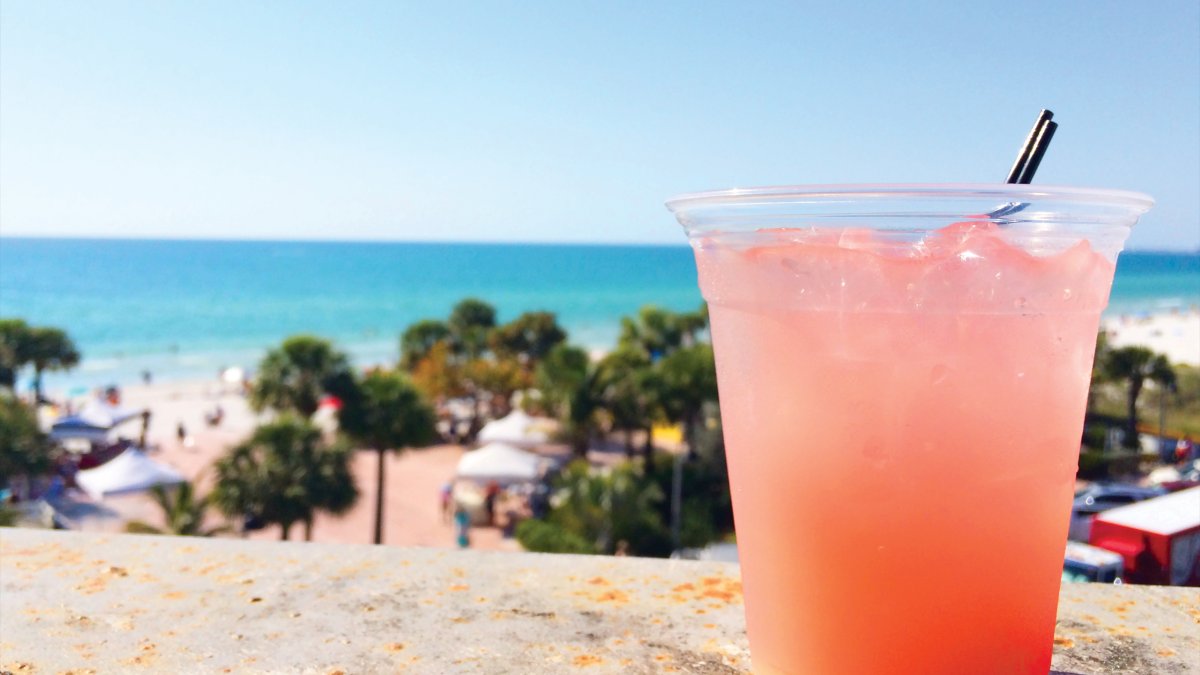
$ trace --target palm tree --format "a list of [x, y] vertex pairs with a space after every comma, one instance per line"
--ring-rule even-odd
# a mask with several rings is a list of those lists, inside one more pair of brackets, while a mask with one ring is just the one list
[[1162, 364], [1152, 370], [1148, 377], [1155, 384], [1159, 394], [1159, 436], [1163, 438], [1165, 431], [1166, 409], [1168, 394], [1178, 394], [1178, 377], [1165, 358], [1160, 356], [1164, 360]]
[[429, 355], [436, 345], [450, 339], [450, 329], [444, 322], [436, 320], [423, 320], [409, 326], [401, 336], [401, 368], [411, 371], [417, 363]]
[[535, 382], [547, 405], [557, 417], [564, 418], [568, 415], [566, 410], [573, 395], [586, 378], [590, 365], [588, 353], [580, 348], [563, 343], [554, 347], [538, 365], [535, 371]]
[[597, 366], [597, 385], [599, 398], [612, 420], [613, 430], [623, 431], [627, 456], [632, 456], [634, 451], [633, 432], [645, 429], [647, 436], [646, 449], [652, 448], [651, 431], [657, 408], [657, 374], [648, 357], [641, 351], [627, 346], [618, 348], [604, 357]]
[[339, 427], [350, 439], [375, 451], [377, 455], [376, 497], [373, 542], [382, 544], [383, 508], [385, 485], [385, 456], [388, 449], [397, 449], [427, 443], [435, 437], [435, 416], [432, 409], [409, 379], [400, 372], [375, 371], [369, 374], [362, 380], [352, 396], [347, 397], [339, 414]]
[[51, 327], [33, 327], [28, 330], [25, 356], [34, 369], [34, 379], [35, 401], [43, 401], [42, 388], [42, 375], [44, 371], [69, 370], [79, 363], [80, 355], [73, 342], [63, 330]]
[[709, 328], [709, 313], [707, 303], [702, 303], [699, 309], [694, 312], [685, 312], [676, 315], [676, 322], [682, 333], [681, 346], [688, 346], [696, 344], [699, 340], [699, 334]]
[[14, 388], [18, 371], [29, 362], [27, 353], [29, 345], [29, 326], [22, 319], [0, 319], [0, 385], [9, 389]]
[[1107, 375], [1105, 371], [1105, 365], [1109, 357], [1108, 355], [1111, 349], [1108, 343], [1108, 337], [1106, 331], [1102, 330], [1098, 332], [1092, 365], [1092, 370], [1086, 405], [1086, 414], [1091, 417], [1099, 387], [1107, 381]]
[[216, 463], [217, 484], [212, 494], [213, 502], [229, 517], [255, 516], [267, 523], [281, 525], [281, 539], [289, 540], [292, 524], [304, 522], [306, 539], [311, 539], [311, 527], [316, 511], [325, 511], [337, 514], [347, 511], [357, 499], [358, 492], [349, 467], [350, 453], [344, 446], [327, 444], [323, 441], [320, 430], [309, 422], [292, 414], [285, 414], [274, 422], [258, 427], [250, 439], [232, 449]]
[[1146, 380], [1149, 379], [1163, 386], [1171, 386], [1175, 380], [1175, 374], [1166, 358], [1143, 347], [1132, 346], [1115, 349], [1110, 349], [1105, 353], [1102, 368], [1105, 377], [1112, 381], [1126, 383], [1126, 424], [1124, 445], [1129, 448], [1137, 448], [1139, 444], [1138, 434], [1137, 403]]
[[596, 427], [596, 413], [600, 406], [597, 382], [597, 369], [591, 364], [587, 353], [582, 349], [563, 343], [550, 350], [538, 366], [535, 375], [537, 385], [547, 404], [562, 424], [562, 434], [571, 445], [574, 453], [581, 458], [585, 455], [589, 441]]
[[306, 418], [311, 418], [318, 408], [323, 394], [342, 396], [352, 380], [352, 374], [347, 357], [326, 340], [310, 335], [298, 335], [287, 338], [279, 348], [270, 350], [260, 363], [258, 376], [250, 392], [250, 403], [257, 410], [272, 408], [278, 411], [293, 411]]
[[513, 321], [496, 328], [490, 333], [489, 344], [496, 356], [516, 358], [526, 367], [532, 369], [552, 348], [566, 340], [567, 334], [558, 324], [554, 313], [540, 311], [523, 313]]
[[496, 326], [494, 306], [475, 298], [467, 298], [456, 304], [453, 308], [447, 324], [450, 332], [451, 341], [457, 354], [468, 360], [479, 357], [486, 350], [489, 333]]
[[203, 524], [205, 513], [210, 502], [209, 495], [199, 498], [195, 495], [193, 484], [186, 481], [170, 489], [156, 485], [150, 492], [164, 514], [165, 526], [161, 528], [155, 527], [140, 521], [132, 521], [126, 524], [126, 532], [136, 533], [210, 537], [230, 529], [227, 525], [205, 528]]
[[682, 424], [684, 436], [690, 454], [694, 452], [694, 436], [695, 426], [705, 403], [717, 400], [717, 385], [712, 345], [701, 343], [674, 351], [657, 364], [660, 378], [660, 404], [665, 415], [672, 422]]
[[[679, 316], [667, 310], [648, 304], [640, 309], [635, 320], [626, 316], [622, 321], [618, 345], [622, 347], [641, 349], [652, 361], [660, 358], [681, 345], [683, 339], [685, 326], [681, 324]], [[691, 330], [692, 324], [688, 323], [687, 327]]]
[[[314, 496], [315, 510], [323, 511], [332, 515], [341, 515], [347, 512], [356, 504], [360, 494], [351, 467], [353, 448], [341, 441], [322, 446], [319, 452], [312, 456], [305, 489], [307, 493]], [[314, 512], [310, 512], [303, 520], [305, 541], [311, 541], [313, 536]]]
[[0, 487], [8, 487], [14, 478], [38, 476], [49, 471], [53, 467], [52, 447], [45, 435], [40, 431], [35, 411], [10, 393], [0, 391]]

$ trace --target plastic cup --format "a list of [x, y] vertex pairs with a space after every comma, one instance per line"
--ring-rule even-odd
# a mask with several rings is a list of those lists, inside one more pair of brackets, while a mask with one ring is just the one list
[[668, 202], [695, 250], [700, 288], [709, 305], [753, 665], [755, 673], [1042, 673], [1050, 668], [1058, 592], [1099, 317], [1108, 300], [1116, 257], [1131, 227], [1153, 201], [1131, 192], [1021, 185], [876, 185], [739, 189], [681, 196]]

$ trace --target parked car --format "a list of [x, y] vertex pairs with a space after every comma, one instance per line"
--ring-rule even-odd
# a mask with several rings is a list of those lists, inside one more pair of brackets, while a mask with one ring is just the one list
[[1062, 578], [1064, 582], [1122, 583], [1122, 577], [1124, 573], [1124, 559], [1120, 554], [1094, 546], [1077, 542], [1069, 541], [1066, 546]]
[[1166, 494], [1167, 490], [1162, 487], [1144, 487], [1121, 484], [1095, 484], [1077, 493], [1073, 505], [1068, 540], [1087, 543], [1089, 541], [1092, 521], [1097, 514], [1113, 508], [1127, 505]]

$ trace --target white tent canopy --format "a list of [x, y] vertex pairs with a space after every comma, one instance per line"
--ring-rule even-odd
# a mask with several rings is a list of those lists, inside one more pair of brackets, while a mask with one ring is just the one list
[[103, 499], [104, 497], [147, 490], [159, 485], [171, 485], [184, 482], [184, 477], [174, 469], [150, 459], [143, 453], [135, 448], [129, 448], [113, 459], [98, 467], [79, 471], [75, 477], [76, 483], [89, 495], [95, 499]]
[[503, 443], [491, 443], [463, 455], [458, 464], [456, 474], [458, 478], [480, 481], [496, 481], [502, 483], [535, 481], [540, 476], [542, 459], [537, 455]]
[[89, 441], [101, 442], [107, 439], [110, 428], [106, 426], [98, 426], [78, 415], [71, 415], [61, 417], [52, 423], [49, 434], [52, 441], [65, 441], [75, 439], [82, 439]]
[[546, 429], [551, 423], [547, 420], [534, 418], [520, 410], [515, 410], [505, 417], [488, 423], [479, 431], [478, 438], [481, 442], [488, 443], [498, 442], [523, 447], [531, 447], [547, 443], [548, 437]]
[[84, 406], [78, 413], [61, 417], [51, 425], [50, 434], [52, 439], [58, 441], [76, 438], [99, 441], [106, 439], [109, 431], [122, 423], [141, 416], [141, 411], [111, 405], [101, 401], [93, 401]]

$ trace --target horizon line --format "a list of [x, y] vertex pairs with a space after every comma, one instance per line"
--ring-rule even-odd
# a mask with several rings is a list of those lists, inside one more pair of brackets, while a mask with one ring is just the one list
[[107, 241], [177, 242], [192, 243], [316, 243], [339, 244], [392, 244], [445, 245], [546, 246], [649, 247], [688, 248], [687, 240], [678, 243], [666, 242], [652, 242], [585, 240], [506, 240], [484, 239], [397, 239], [375, 238], [346, 239], [311, 237], [290, 238], [250, 237], [243, 238], [157, 235], [149, 236], [109, 235], [95, 235], [17, 234], [13, 235], [0, 233], [0, 240]]
[[[689, 248], [687, 240], [678, 243], [664, 242], [608, 241], [584, 240], [505, 240], [483, 239], [380, 239], [364, 238], [360, 239], [312, 238], [286, 238], [254, 237], [240, 238], [155, 235], [151, 236], [111, 235], [97, 235], [21, 234], [11, 235], [0, 232], [0, 240], [116, 241], [171, 242], [196, 243], [314, 243], [337, 244], [394, 244], [449, 245], [530, 246], [567, 246]], [[1145, 253], [1200, 254], [1200, 244], [1192, 248], [1133, 247], [1124, 249], [1121, 252]]]

